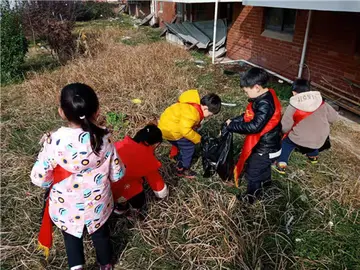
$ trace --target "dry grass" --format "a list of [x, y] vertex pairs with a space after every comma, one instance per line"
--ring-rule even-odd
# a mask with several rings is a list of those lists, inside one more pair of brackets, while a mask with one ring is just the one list
[[[120, 259], [115, 269], [312, 269], [317, 268], [356, 269], [355, 261], [360, 255], [352, 245], [357, 245], [356, 240], [345, 238], [358, 236], [360, 226], [357, 217], [360, 205], [359, 168], [359, 157], [354, 154], [338, 140], [334, 140], [333, 149], [321, 155], [321, 164], [315, 167], [308, 165], [303, 157], [297, 154], [292, 157], [292, 173], [284, 178], [274, 175], [274, 186], [268, 190], [264, 201], [251, 207], [239, 203], [235, 198], [236, 190], [227, 187], [217, 178], [187, 181], [174, 178], [168, 170], [169, 162], [166, 157], [167, 145], [163, 146], [158, 153], [164, 164], [163, 174], [170, 187], [170, 196], [167, 200], [158, 202], [149, 194], [148, 218], [132, 227], [122, 219], [112, 219], [112, 232], [115, 250]], [[224, 76], [219, 69], [207, 64], [202, 70], [192, 62], [193, 56], [187, 52], [163, 41], [153, 43], [148, 38], [142, 43], [142, 38], [149, 34], [131, 28], [112, 24], [111, 27], [88, 28], [81, 26], [88, 34], [91, 57], [76, 59], [52, 72], [34, 73], [22, 84], [9, 86], [2, 89], [1, 124], [1, 213], [2, 217], [1, 236], [1, 257], [2, 269], [66, 269], [67, 263], [61, 234], [56, 230], [54, 247], [47, 263], [35, 249], [42, 204], [42, 191], [30, 184], [28, 175], [39, 147], [36, 142], [44, 132], [61, 125], [57, 115], [58, 94], [61, 88], [68, 83], [77, 81], [89, 84], [96, 90], [100, 98], [102, 115], [105, 122], [107, 113], [126, 114], [128, 123], [121, 123], [121, 129], [113, 132], [114, 139], [120, 139], [123, 134], [132, 134], [146, 123], [159, 116], [165, 107], [174, 102], [181, 91], [196, 87], [202, 92], [215, 91], [228, 101], [236, 101], [243, 109], [247, 98], [239, 93], [236, 79]], [[336, 138], [345, 134], [350, 145], [355, 148], [359, 137], [350, 127], [338, 123], [333, 132]], [[207, 124], [212, 131], [216, 131], [220, 123], [228, 117], [239, 113], [240, 107], [225, 110], [217, 117]], [[88, 264], [95, 269], [95, 257], [91, 244], [87, 238], [85, 246]], [[335, 244], [346, 250], [345, 255], [336, 249], [329, 252], [330, 248], [323, 251], [316, 245], [325, 246], [335, 239]], [[131, 36], [137, 39], [137, 46], [123, 44], [120, 38], [124, 36]], [[337, 220], [342, 218], [331, 231], [326, 225], [329, 220]], [[135, 105], [130, 101], [135, 98], [142, 99], [142, 104]], [[236, 142], [237, 149], [242, 138], [238, 136]], [[308, 239], [298, 243], [295, 238]], [[201, 173], [199, 161], [195, 167]], [[311, 239], [317, 239], [318, 243], [312, 243]]]

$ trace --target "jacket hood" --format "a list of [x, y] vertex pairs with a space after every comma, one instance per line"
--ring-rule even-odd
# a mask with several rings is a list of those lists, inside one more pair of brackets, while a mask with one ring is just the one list
[[199, 90], [193, 89], [185, 91], [181, 94], [178, 100], [181, 103], [193, 103], [200, 104], [200, 97], [198, 91]]
[[298, 109], [305, 112], [312, 112], [319, 108], [323, 101], [321, 94], [319, 91], [308, 91], [310, 92], [306, 92], [298, 94], [290, 98], [290, 104], [297, 109]]

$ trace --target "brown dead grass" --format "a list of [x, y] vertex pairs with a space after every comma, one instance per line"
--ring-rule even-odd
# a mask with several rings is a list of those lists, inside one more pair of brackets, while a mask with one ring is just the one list
[[[108, 112], [126, 113], [129, 118], [129, 125], [120, 132], [132, 135], [146, 123], [159, 116], [163, 109], [175, 101], [181, 91], [198, 86], [202, 93], [210, 90], [219, 92], [228, 98], [239, 90], [213, 67], [202, 69], [186, 64], [192, 60], [188, 52], [163, 42], [134, 46], [128, 46], [118, 42], [119, 37], [132, 34], [129, 29], [111, 28], [93, 33], [96, 40], [88, 42], [92, 57], [76, 59], [67, 65], [48, 73], [34, 73], [22, 84], [2, 88], [1, 178], [1, 213], [2, 217], [1, 238], [1, 259], [4, 269], [66, 269], [67, 263], [61, 234], [56, 229], [54, 247], [47, 263], [35, 249], [42, 204], [42, 191], [30, 184], [28, 175], [38, 148], [37, 141], [43, 132], [61, 125], [57, 115], [58, 95], [63, 86], [72, 82], [83, 82], [93, 87], [99, 95], [103, 117]], [[149, 205], [148, 216], [144, 222], [137, 222], [133, 230], [121, 220], [117, 222], [113, 230], [115, 244], [120, 241], [118, 252], [121, 259], [115, 269], [289, 269], [295, 267], [296, 262], [304, 262], [307, 258], [294, 258], [289, 250], [291, 244], [280, 224], [287, 221], [287, 216], [279, 210], [285, 205], [290, 208], [294, 202], [287, 196], [293, 183], [299, 184], [321, 208], [327, 209], [333, 200], [338, 201], [352, 212], [360, 208], [359, 171], [359, 159], [342, 147], [341, 143], [335, 142], [331, 151], [323, 154], [321, 165], [314, 167], [301, 163], [294, 165], [293, 175], [279, 181], [285, 186], [285, 191], [277, 187], [271, 188], [269, 199], [250, 208], [238, 203], [233, 194], [217, 178], [190, 182], [175, 180], [168, 170], [163, 172], [171, 190], [169, 199], [158, 203], [152, 199]], [[339, 124], [334, 131], [337, 136], [345, 133], [354, 138], [350, 143], [358, 143], [358, 133], [353, 133]], [[88, 265], [95, 264], [94, 252], [90, 242], [86, 239], [86, 253]], [[130, 101], [135, 98], [142, 99], [142, 104], [135, 105]], [[216, 119], [217, 125], [225, 119], [224, 113]], [[267, 238], [274, 239], [272, 247], [268, 247]], [[168, 161], [161, 152], [165, 170]], [[117, 130], [113, 135], [116, 140], [121, 137]], [[242, 95], [238, 102], [247, 102]]]

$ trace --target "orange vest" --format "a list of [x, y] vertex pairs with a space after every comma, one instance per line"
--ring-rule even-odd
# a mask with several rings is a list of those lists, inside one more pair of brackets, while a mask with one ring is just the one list
[[[252, 149], [256, 146], [260, 139], [263, 135], [270, 131], [278, 125], [281, 119], [281, 104], [279, 100], [276, 95], [275, 91], [273, 89], [269, 89], [269, 90], [273, 97], [275, 105], [275, 112], [271, 118], [260, 133], [252, 134], [248, 134], [245, 139], [241, 154], [237, 163], [234, 170], [235, 186], [238, 187], [238, 179], [244, 167], [246, 161], [252, 153]], [[247, 107], [244, 117], [244, 122], [250, 122], [254, 117], [254, 113], [252, 107], [253, 102], [250, 102]]]
[[125, 176], [119, 181], [112, 183], [112, 190], [115, 203], [116, 202], [120, 202], [128, 200], [143, 191], [143, 183], [145, 177], [149, 185], [154, 192], [160, 192], [165, 188], [165, 184], [158, 170], [161, 166], [161, 163], [155, 157], [153, 148], [145, 145], [141, 143], [137, 143], [127, 136], [121, 141], [119, 141], [114, 144], [119, 155], [126, 168]]

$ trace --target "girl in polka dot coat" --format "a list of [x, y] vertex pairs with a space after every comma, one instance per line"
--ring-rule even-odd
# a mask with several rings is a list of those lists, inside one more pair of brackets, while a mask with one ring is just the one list
[[[108, 230], [105, 225], [113, 209], [113, 201], [110, 182], [115, 182], [121, 179], [125, 172], [124, 167], [112, 143], [106, 130], [96, 126], [94, 122], [99, 107], [97, 98], [95, 93], [90, 87], [83, 84], [70, 84], [63, 89], [61, 95], [61, 107], [59, 111], [62, 118], [67, 119], [70, 123], [68, 127], [62, 127], [45, 138], [45, 142], [31, 173], [32, 182], [36, 185], [45, 188], [50, 188], [49, 199], [49, 214], [53, 223], [63, 231], [70, 269], [82, 269], [85, 262], [82, 245], [84, 227], [91, 236], [95, 247], [98, 261], [102, 269], [110, 269], [111, 252]], [[54, 178], [53, 171], [60, 167], [70, 174], [59, 183], [52, 185]]]

